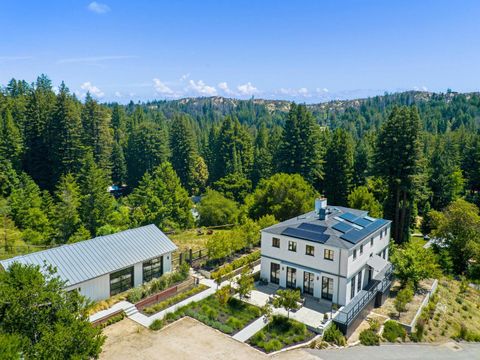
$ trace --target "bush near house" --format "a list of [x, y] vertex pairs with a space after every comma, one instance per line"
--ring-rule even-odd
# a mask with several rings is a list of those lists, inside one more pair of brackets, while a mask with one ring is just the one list
[[280, 350], [284, 347], [289, 346], [306, 341], [314, 337], [313, 333], [307, 329], [305, 325], [294, 320], [281, 316], [274, 316], [272, 322], [263, 329], [255, 334], [249, 341], [250, 344], [261, 349], [267, 353]]
[[376, 332], [371, 329], [366, 329], [362, 331], [361, 330], [359, 337], [359, 339], [361, 344], [367, 346], [378, 346], [380, 343], [380, 338], [379, 336]]
[[222, 278], [227, 275], [231, 273], [237, 269], [254, 262], [260, 258], [261, 254], [259, 250], [249, 254], [241, 257], [233, 261], [232, 262], [221, 267], [216, 271], [211, 273], [211, 278], [214, 280], [220, 278]]
[[344, 336], [334, 323], [333, 323], [324, 331], [323, 336], [323, 340], [327, 342], [335, 344], [339, 346], [343, 346], [346, 344], [346, 340]]
[[390, 342], [396, 342], [399, 338], [403, 341], [405, 341], [406, 335], [406, 331], [402, 325], [401, 326], [398, 322], [391, 320], [389, 320], [384, 323], [384, 328], [382, 336], [385, 339]]

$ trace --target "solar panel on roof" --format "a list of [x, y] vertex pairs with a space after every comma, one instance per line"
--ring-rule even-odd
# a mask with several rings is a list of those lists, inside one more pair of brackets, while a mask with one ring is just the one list
[[301, 223], [298, 227], [298, 228], [303, 229], [314, 232], [323, 233], [325, 232], [326, 228], [325, 226], [308, 223]]
[[360, 230], [351, 231], [340, 236], [343, 239], [351, 243], [355, 244], [357, 243], [361, 240], [365, 238], [380, 228], [388, 222], [387, 220], [381, 219], [377, 219], [364, 228]]
[[329, 237], [329, 235], [313, 232], [306, 230], [297, 228], [293, 228], [289, 227], [282, 231], [282, 235], [285, 235], [295, 237], [301, 239], [313, 241], [321, 243], [325, 243], [325, 242]]
[[359, 217], [351, 213], [345, 213], [339, 216], [339, 217], [350, 222], [353, 222]]
[[365, 227], [371, 224], [372, 222], [364, 218], [358, 218], [354, 220], [353, 219], [353, 223], [360, 226]]
[[332, 228], [338, 231], [345, 233], [355, 228], [346, 223], [342, 222], [338, 222], [338, 223], [332, 226]]

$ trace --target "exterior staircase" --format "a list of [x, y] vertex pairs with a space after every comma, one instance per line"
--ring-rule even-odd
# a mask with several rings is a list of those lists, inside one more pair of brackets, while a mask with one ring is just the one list
[[135, 305], [132, 304], [132, 305], [127, 308], [124, 309], [124, 311], [127, 316], [127, 317], [131, 317], [133, 315], [138, 313], [139, 312]]

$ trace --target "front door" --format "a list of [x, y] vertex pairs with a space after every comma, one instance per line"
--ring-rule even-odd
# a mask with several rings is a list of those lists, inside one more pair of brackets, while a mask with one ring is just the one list
[[313, 295], [314, 281], [314, 274], [309, 272], [304, 271], [304, 277], [303, 292], [307, 294]]

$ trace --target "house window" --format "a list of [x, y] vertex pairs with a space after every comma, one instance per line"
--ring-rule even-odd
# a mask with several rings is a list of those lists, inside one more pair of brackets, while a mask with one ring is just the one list
[[313, 295], [314, 289], [314, 285], [315, 275], [312, 273], [304, 271], [304, 277], [303, 292], [307, 294]]
[[296, 252], [297, 247], [297, 243], [294, 241], [289, 241], [288, 244], [288, 249], [289, 251]]
[[308, 245], [306, 245], [306, 255], [313, 256], [314, 256], [314, 248], [315, 250], [314, 246]]
[[360, 247], [360, 255], [364, 254], [363, 253], [363, 243]]
[[384, 249], [382, 255], [383, 259], [386, 259], [386, 249]]
[[143, 263], [143, 281], [144, 283], [156, 278], [160, 277], [163, 273], [163, 257], [159, 257], [148, 261]]
[[324, 249], [324, 259], [332, 261], [334, 260], [334, 251], [329, 249]]
[[116, 295], [129, 289], [133, 287], [134, 271], [134, 267], [130, 267], [110, 274], [110, 296]]
[[355, 295], [355, 281], [356, 277], [354, 275], [351, 280], [351, 294], [350, 298], [353, 299]]
[[357, 292], [361, 290], [362, 286], [362, 272], [360, 271], [357, 276]]
[[373, 248], [374, 243], [374, 239], [373, 236], [370, 240], [370, 244]]
[[356, 260], [357, 256], [357, 251], [355, 248], [353, 251], [353, 260]]
[[323, 299], [330, 300], [330, 302], [333, 298], [333, 279], [323, 276], [322, 279], [322, 292], [321, 296]]
[[280, 268], [280, 264], [274, 263], [272, 261], [271, 266], [271, 271], [270, 278], [270, 282], [275, 284], [279, 284]]
[[286, 287], [289, 288], [296, 288], [296, 270], [295, 268], [287, 267], [287, 272], [286, 277], [287, 275], [286, 283]]
[[280, 248], [280, 239], [278, 238], [273, 237], [272, 240], [272, 247], [279, 248]]

